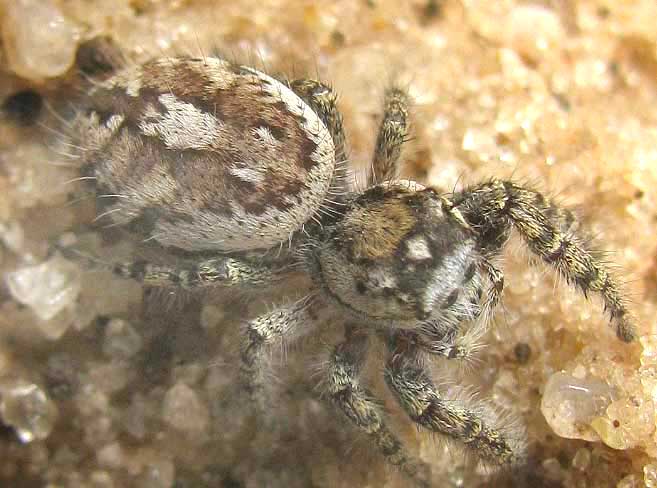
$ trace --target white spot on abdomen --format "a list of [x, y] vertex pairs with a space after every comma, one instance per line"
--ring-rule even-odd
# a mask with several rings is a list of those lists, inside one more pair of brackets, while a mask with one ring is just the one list
[[243, 164], [236, 162], [234, 166], [229, 168], [229, 172], [233, 175], [240, 179], [244, 181], [249, 182], [256, 184], [261, 183], [264, 179], [264, 174], [257, 168], [248, 167]]
[[223, 124], [216, 117], [200, 110], [192, 104], [181, 101], [171, 94], [164, 94], [159, 96], [158, 100], [167, 110], [163, 113], [156, 110], [146, 112], [148, 116], [147, 120], [142, 120], [139, 125], [141, 131], [146, 135], [160, 138], [169, 149], [189, 149], [206, 150], [211, 148], [220, 135]]

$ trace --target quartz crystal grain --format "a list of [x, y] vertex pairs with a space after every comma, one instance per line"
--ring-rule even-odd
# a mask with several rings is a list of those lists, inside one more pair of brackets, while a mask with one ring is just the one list
[[5, 3], [5, 10], [2, 22], [2, 37], [10, 68], [18, 74], [27, 78], [38, 79], [60, 75], [70, 68], [74, 60], [77, 41], [82, 33], [80, 27], [65, 15], [58, 3], [52, 0], [13, 0]]
[[578, 379], [564, 372], [559, 372], [552, 375], [546, 383], [541, 404], [541, 410], [545, 418], [556, 434], [566, 438], [581, 439], [592, 441], [599, 440], [598, 434], [591, 426], [591, 422], [602, 414], [613, 399], [613, 392], [609, 385], [603, 381], [595, 379]]
[[54, 426], [58, 413], [57, 408], [42, 389], [37, 385], [24, 380], [17, 379], [0, 381], [0, 417], [5, 424], [13, 427], [19, 439], [25, 443], [46, 439], [50, 434]]

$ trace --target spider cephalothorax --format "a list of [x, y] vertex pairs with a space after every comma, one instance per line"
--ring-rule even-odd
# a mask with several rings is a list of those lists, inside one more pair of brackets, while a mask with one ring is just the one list
[[450, 218], [449, 213], [443, 212], [440, 195], [434, 189], [411, 189], [403, 183], [374, 186], [352, 201], [341, 220], [322, 233], [325, 239], [316, 246], [317, 275], [327, 293], [343, 307], [362, 319], [398, 328], [416, 328], [424, 322], [441, 320], [446, 309], [454, 307], [466, 309], [473, 301], [472, 292], [476, 291], [479, 255], [473, 233]]
[[[399, 88], [388, 89], [367, 189], [360, 192], [340, 173], [345, 157], [343, 126], [335, 95], [329, 87], [314, 80], [279, 81], [254, 69], [215, 58], [180, 58], [163, 58], [124, 69], [109, 79], [95, 85], [72, 125], [70, 147], [78, 149], [84, 179], [93, 182], [99, 204], [99, 219], [127, 226], [163, 246], [183, 249], [194, 261], [174, 268], [142, 262], [113, 265], [114, 273], [155, 286], [208, 287], [252, 286], [276, 282], [288, 271], [302, 269], [312, 278], [313, 288], [265, 314], [246, 321], [241, 358], [242, 380], [256, 410], [267, 415], [267, 348], [299, 330], [311, 328], [316, 320], [313, 307], [330, 307], [334, 320], [345, 324], [345, 339], [330, 355], [322, 383], [325, 396], [373, 440], [387, 460], [420, 485], [429, 484], [421, 468], [386, 425], [380, 406], [358, 378], [370, 335], [382, 339], [388, 350], [384, 380], [411, 419], [424, 428], [457, 439], [491, 465], [507, 467], [521, 465], [526, 456], [522, 435], [472, 398], [453, 398], [433, 384], [427, 363], [438, 356], [454, 360], [472, 355], [474, 336], [480, 336], [502, 294], [504, 279], [496, 263], [512, 228], [518, 232], [533, 253], [585, 293], [598, 293], [621, 340], [632, 341], [635, 330], [617, 285], [576, 232], [573, 215], [552, 203], [540, 193], [513, 182], [494, 180], [447, 194], [398, 178], [400, 149], [408, 129], [407, 97]], [[293, 252], [274, 252], [290, 245]]]

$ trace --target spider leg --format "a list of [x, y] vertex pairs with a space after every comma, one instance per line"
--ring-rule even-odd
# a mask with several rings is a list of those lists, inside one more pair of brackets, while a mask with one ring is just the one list
[[308, 326], [315, 323], [311, 313], [312, 299], [307, 297], [291, 304], [279, 307], [269, 312], [247, 322], [242, 344], [240, 372], [244, 386], [260, 418], [265, 420], [271, 417], [270, 411], [270, 404], [266, 391], [269, 378], [268, 355], [269, 347], [286, 339], [298, 336], [300, 332], [307, 332]]
[[481, 313], [483, 320], [488, 321], [491, 317], [494, 310], [500, 302], [504, 287], [504, 275], [502, 270], [498, 268], [495, 264], [488, 259], [485, 258], [481, 261], [480, 266], [486, 274], [490, 282], [490, 286], [486, 294], [486, 300], [482, 308]]
[[626, 306], [618, 284], [610, 274], [602, 261], [585, 245], [585, 240], [578, 231], [573, 214], [557, 206], [540, 193], [509, 181], [493, 181], [472, 187], [453, 195], [452, 200], [446, 199], [446, 204], [452, 213], [456, 212], [464, 218], [470, 228], [479, 234], [483, 246], [488, 242], [495, 242], [495, 246], [501, 247], [509, 228], [513, 226], [523, 237], [530, 250], [548, 264], [555, 267], [566, 280], [580, 289], [586, 297], [591, 292], [599, 294], [619, 338], [627, 343], [636, 338], [635, 324]]
[[330, 356], [327, 369], [324, 390], [331, 403], [344, 413], [349, 420], [362, 431], [367, 434], [378, 447], [389, 464], [395, 466], [419, 486], [428, 487], [429, 484], [426, 465], [414, 459], [407, 453], [399, 439], [391, 432], [385, 423], [379, 402], [375, 400], [369, 390], [361, 386], [359, 376], [366, 356], [368, 339], [366, 333], [353, 327], [347, 327], [346, 334], [346, 340], [335, 347]]
[[408, 97], [406, 93], [397, 87], [393, 87], [385, 91], [384, 113], [378, 133], [372, 161], [372, 167], [368, 177], [368, 186], [391, 180], [396, 180], [399, 175], [399, 163], [402, 145], [406, 139], [408, 131]]
[[347, 176], [344, 172], [347, 159], [346, 154], [346, 140], [342, 115], [337, 106], [337, 94], [327, 85], [316, 80], [308, 79], [298, 79], [290, 82], [290, 87], [300, 98], [306, 102], [325, 124], [331, 135], [335, 148], [336, 173], [331, 186], [331, 190], [338, 198], [345, 190], [345, 181]]
[[409, 341], [413, 342], [416, 346], [426, 353], [448, 359], [466, 360], [472, 360], [481, 347], [479, 340], [486, 330], [485, 324], [478, 324], [465, 330], [461, 330], [460, 323], [449, 330], [444, 330], [434, 327], [429, 323], [422, 326], [418, 331], [403, 331]]
[[385, 381], [401, 406], [412, 420], [422, 427], [433, 432], [441, 433], [461, 442], [482, 460], [494, 466], [510, 468], [523, 464], [525, 459], [525, 448], [523, 434], [501, 425], [492, 412], [486, 412], [482, 405], [474, 405], [472, 399], [464, 398], [454, 398], [440, 392], [434, 385], [429, 374], [424, 367], [420, 353], [402, 334], [391, 332], [388, 336], [387, 344], [391, 353], [384, 372]]
[[246, 284], [255, 285], [265, 285], [281, 279], [285, 273], [261, 261], [254, 261], [232, 257], [220, 257], [205, 259], [192, 263], [183, 263], [171, 266], [154, 264], [144, 260], [137, 260], [132, 262], [114, 263], [105, 263], [85, 254], [72, 249], [55, 246], [68, 259], [79, 262], [83, 261], [88, 269], [107, 269], [119, 277], [133, 280], [151, 286], [176, 286], [188, 289], [198, 288], [208, 286], [233, 286]]
[[258, 285], [271, 283], [280, 278], [271, 267], [245, 260], [221, 257], [217, 258], [207, 259], [194, 263], [173, 267], [152, 264], [145, 261], [136, 261], [132, 263], [116, 264], [112, 267], [112, 271], [119, 276], [136, 280], [152, 286], [180, 286], [184, 288], [194, 288], [217, 285], [230, 286], [247, 284]]

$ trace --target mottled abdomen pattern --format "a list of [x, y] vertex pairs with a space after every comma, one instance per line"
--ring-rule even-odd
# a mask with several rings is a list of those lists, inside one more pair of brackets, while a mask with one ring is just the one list
[[99, 205], [98, 212], [113, 223], [127, 225], [162, 244], [192, 251], [232, 251], [270, 248], [286, 240], [307, 221], [321, 204], [329, 189], [335, 168], [334, 144], [326, 127], [308, 105], [282, 83], [256, 70], [215, 58], [164, 58], [127, 68], [94, 88], [89, 95], [88, 104], [75, 120], [73, 143], [82, 147], [83, 173], [94, 178]]

